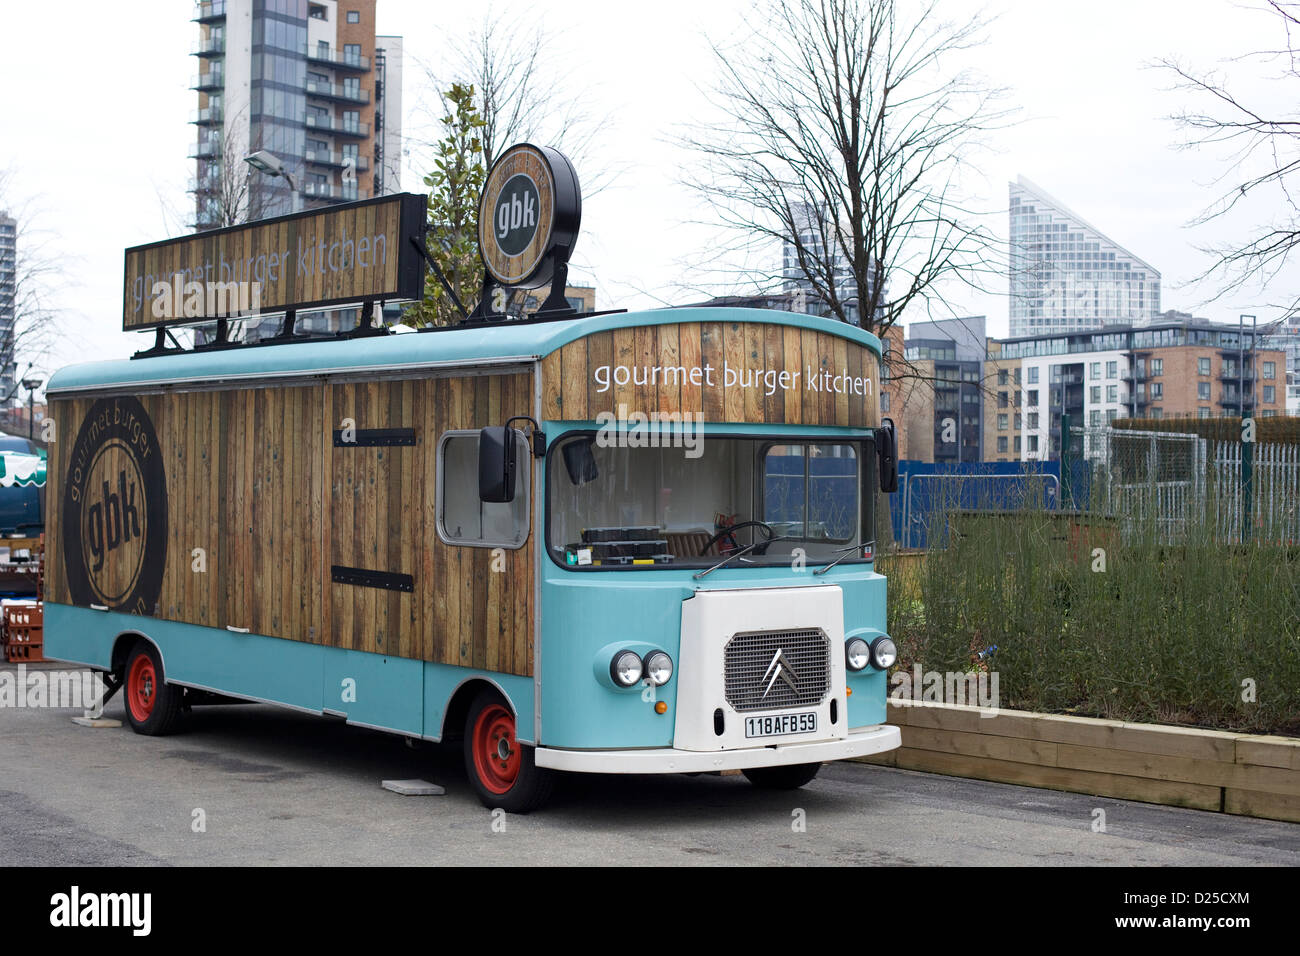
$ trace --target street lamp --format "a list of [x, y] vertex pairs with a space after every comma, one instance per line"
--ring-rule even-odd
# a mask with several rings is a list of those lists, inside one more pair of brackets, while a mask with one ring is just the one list
[[38, 377], [31, 377], [22, 379], [22, 384], [29, 392], [29, 439], [34, 438], [34, 393], [43, 383], [43, 379]]
[[284, 177], [291, 192], [291, 210], [296, 213], [299, 209], [299, 197], [291, 175], [282, 160], [269, 151], [259, 150], [245, 157], [244, 161], [254, 168], [266, 173], [273, 177]]

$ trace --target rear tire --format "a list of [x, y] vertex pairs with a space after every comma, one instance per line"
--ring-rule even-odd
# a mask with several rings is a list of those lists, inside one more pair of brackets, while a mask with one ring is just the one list
[[517, 740], [515, 715], [506, 701], [496, 691], [484, 690], [477, 695], [469, 709], [464, 737], [464, 754], [467, 775], [484, 807], [522, 814], [539, 808], [549, 800], [555, 786], [556, 772], [537, 767], [534, 760], [535, 748], [521, 744]]
[[779, 766], [751, 768], [742, 771], [751, 784], [761, 789], [784, 790], [798, 789], [811, 782], [817, 775], [821, 767], [821, 763], [809, 763]]
[[127, 660], [124, 673], [124, 707], [128, 722], [135, 733], [153, 736], [167, 735], [175, 732], [179, 725], [183, 700], [183, 689], [166, 683], [160, 656], [151, 643], [139, 640], [132, 649]]

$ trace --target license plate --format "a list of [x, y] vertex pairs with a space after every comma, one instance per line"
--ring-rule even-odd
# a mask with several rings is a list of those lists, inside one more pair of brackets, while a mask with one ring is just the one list
[[817, 711], [800, 713], [747, 717], [745, 725], [745, 734], [746, 738], [811, 733], [817, 731]]

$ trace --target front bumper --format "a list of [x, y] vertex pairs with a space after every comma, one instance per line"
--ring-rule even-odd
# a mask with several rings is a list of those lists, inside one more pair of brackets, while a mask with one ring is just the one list
[[901, 746], [901, 734], [896, 726], [880, 725], [852, 730], [846, 739], [809, 743], [795, 743], [720, 751], [702, 752], [665, 748], [634, 750], [568, 750], [540, 747], [535, 752], [536, 766], [572, 772], [640, 774], [709, 772], [806, 763], [818, 763], [884, 752]]

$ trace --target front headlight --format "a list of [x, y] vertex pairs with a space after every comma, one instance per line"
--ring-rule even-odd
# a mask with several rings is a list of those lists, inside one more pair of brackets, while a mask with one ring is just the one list
[[655, 651], [645, 658], [645, 669], [646, 675], [655, 685], [660, 686], [666, 684], [673, 674], [673, 664], [669, 655], [662, 651]]
[[871, 661], [871, 649], [866, 640], [860, 637], [855, 637], [846, 644], [846, 665], [848, 669], [855, 672], [863, 670]]
[[881, 670], [885, 670], [892, 666], [897, 660], [897, 649], [895, 643], [888, 636], [881, 636], [871, 643], [871, 656], [873, 666]]
[[632, 687], [640, 681], [643, 673], [643, 664], [641, 658], [634, 652], [630, 650], [624, 650], [617, 653], [612, 660], [610, 670], [611, 676], [615, 683], [624, 687]]

